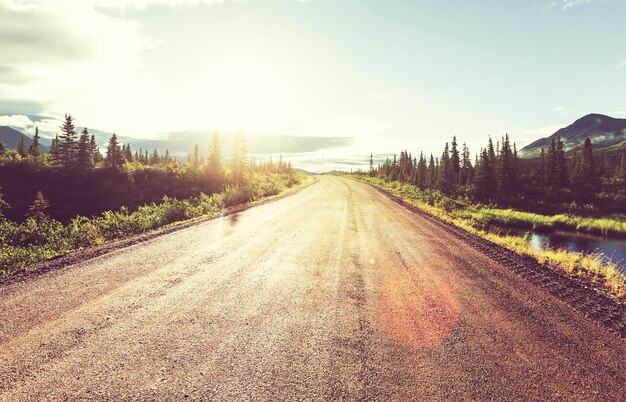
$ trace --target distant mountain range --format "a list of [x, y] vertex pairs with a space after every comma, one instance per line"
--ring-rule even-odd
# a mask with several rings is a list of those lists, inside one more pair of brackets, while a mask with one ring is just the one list
[[[287, 135], [256, 135], [245, 137], [248, 154], [291, 154], [313, 152], [329, 148], [344, 147], [352, 144], [352, 138], [343, 137], [297, 136]], [[130, 144], [133, 151], [144, 150], [151, 152], [155, 149], [162, 153], [167, 149], [173, 157], [185, 158], [189, 154], [193, 153], [195, 145], [199, 147], [201, 156], [205, 156], [209, 153], [211, 138], [211, 131], [184, 131], [165, 134], [158, 139], [144, 139], [120, 136], [117, 137], [123, 144]], [[0, 126], [0, 140], [7, 149], [17, 149], [20, 137], [24, 137], [27, 148], [32, 142], [32, 138], [14, 128], [6, 126]], [[222, 153], [226, 158], [229, 154], [236, 135], [231, 133], [220, 133], [220, 144]], [[89, 129], [90, 134], [94, 134], [98, 145], [103, 152], [112, 133]], [[51, 140], [47, 138], [41, 138], [42, 152], [48, 152]]]
[[[17, 130], [7, 126], [0, 126], [0, 141], [6, 149], [17, 149], [20, 140], [23, 136], [25, 145], [28, 148], [32, 143], [32, 138], [24, 134]], [[49, 143], [49, 140], [45, 139], [40, 140], [40, 152], [49, 152], [49, 146], [43, 144]]]
[[599, 150], [618, 147], [617, 146], [626, 146], [626, 119], [619, 119], [600, 114], [588, 114], [566, 127], [560, 129], [550, 136], [536, 141], [521, 149], [521, 157], [530, 158], [538, 156], [542, 148], [547, 149], [554, 138], [560, 136], [564, 142], [566, 150], [572, 150], [582, 145], [586, 138], [590, 138], [595, 150]]

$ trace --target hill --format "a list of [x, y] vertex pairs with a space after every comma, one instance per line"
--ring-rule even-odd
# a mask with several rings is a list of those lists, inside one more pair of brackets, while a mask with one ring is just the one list
[[520, 153], [523, 158], [532, 158], [537, 156], [542, 148], [547, 148], [553, 139], [559, 136], [563, 139], [566, 149], [570, 150], [582, 145], [584, 141], [587, 137], [591, 139], [594, 149], [599, 150], [614, 147], [622, 142], [626, 141], [626, 119], [618, 119], [608, 116], [600, 114], [588, 114], [566, 127], [560, 129], [550, 136], [536, 141], [523, 148]]
[[[32, 138], [8, 126], [0, 126], [0, 141], [6, 149], [17, 149], [20, 140], [23, 136], [26, 147], [30, 146], [32, 143]], [[40, 143], [40, 152], [48, 152], [49, 147], [44, 145]]]

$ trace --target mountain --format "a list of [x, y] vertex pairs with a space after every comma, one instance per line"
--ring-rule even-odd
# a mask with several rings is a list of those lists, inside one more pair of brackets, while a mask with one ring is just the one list
[[521, 153], [522, 157], [529, 158], [537, 156], [540, 152], [541, 148], [547, 149], [550, 145], [551, 141], [559, 135], [564, 142], [566, 150], [569, 150], [581, 146], [586, 138], [590, 138], [594, 148], [598, 150], [611, 147], [626, 141], [626, 119], [618, 119], [608, 116], [600, 114], [588, 114], [566, 127], [560, 129], [550, 136], [545, 138], [540, 139], [522, 148]]
[[[20, 140], [23, 136], [26, 147], [30, 146], [32, 142], [32, 138], [24, 134], [19, 131], [8, 126], [0, 126], [0, 141], [6, 149], [17, 149]], [[40, 143], [40, 152], [48, 152], [49, 147], [44, 145]]]
[[[247, 153], [251, 155], [260, 154], [272, 154], [277, 156], [281, 154], [298, 154], [318, 151], [323, 149], [350, 146], [353, 140], [347, 137], [296, 136], [268, 134], [264, 135], [243, 135], [246, 142]], [[208, 155], [210, 147], [211, 133], [207, 131], [184, 131], [165, 134], [156, 139], [141, 139], [129, 137], [119, 137], [121, 142], [130, 144], [133, 151], [141, 149], [151, 151], [157, 148], [161, 153], [167, 148], [171, 155], [186, 158], [187, 154], [193, 153], [194, 145], [198, 144], [201, 156]], [[220, 133], [220, 143], [223, 157], [228, 158], [231, 152], [232, 145], [235, 139], [235, 133]], [[96, 137], [101, 148], [105, 147], [108, 139], [100, 138], [96, 132]]]

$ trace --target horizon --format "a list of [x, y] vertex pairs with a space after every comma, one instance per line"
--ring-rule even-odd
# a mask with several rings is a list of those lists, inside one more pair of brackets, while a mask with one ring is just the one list
[[507, 133], [520, 147], [551, 134], [592, 112], [619, 118], [626, 117], [626, 106], [614, 87], [626, 85], [626, 54], [615, 51], [626, 38], [626, 28], [618, 20], [626, 10], [626, 4], [609, 0], [538, 0], [515, 5], [486, 3], [390, 4], [380, 1], [231, 1], [147, 0], [83, 1], [62, 0], [53, 2], [0, 0], [0, 20], [6, 21], [0, 41], [0, 125], [9, 125], [31, 135], [36, 124], [47, 137], [56, 132], [65, 112], [74, 115], [77, 126], [144, 140], [187, 131], [242, 133], [249, 138], [260, 135], [352, 138], [351, 146], [325, 148], [307, 163], [315, 164], [325, 151], [336, 161], [370, 153], [391, 154], [407, 149], [437, 154], [454, 135], [475, 154], [490, 135], [494, 139]]

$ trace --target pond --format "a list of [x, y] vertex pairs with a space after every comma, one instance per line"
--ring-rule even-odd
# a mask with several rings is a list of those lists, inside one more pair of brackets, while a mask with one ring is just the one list
[[527, 232], [530, 245], [537, 250], [549, 248], [554, 249], [563, 249], [574, 252], [580, 252], [584, 254], [601, 254], [603, 259], [616, 263], [622, 273], [626, 274], [626, 239], [612, 239], [573, 232], [556, 231], [551, 233], [541, 233], [530, 231], [518, 231], [511, 233], [523, 237]]

